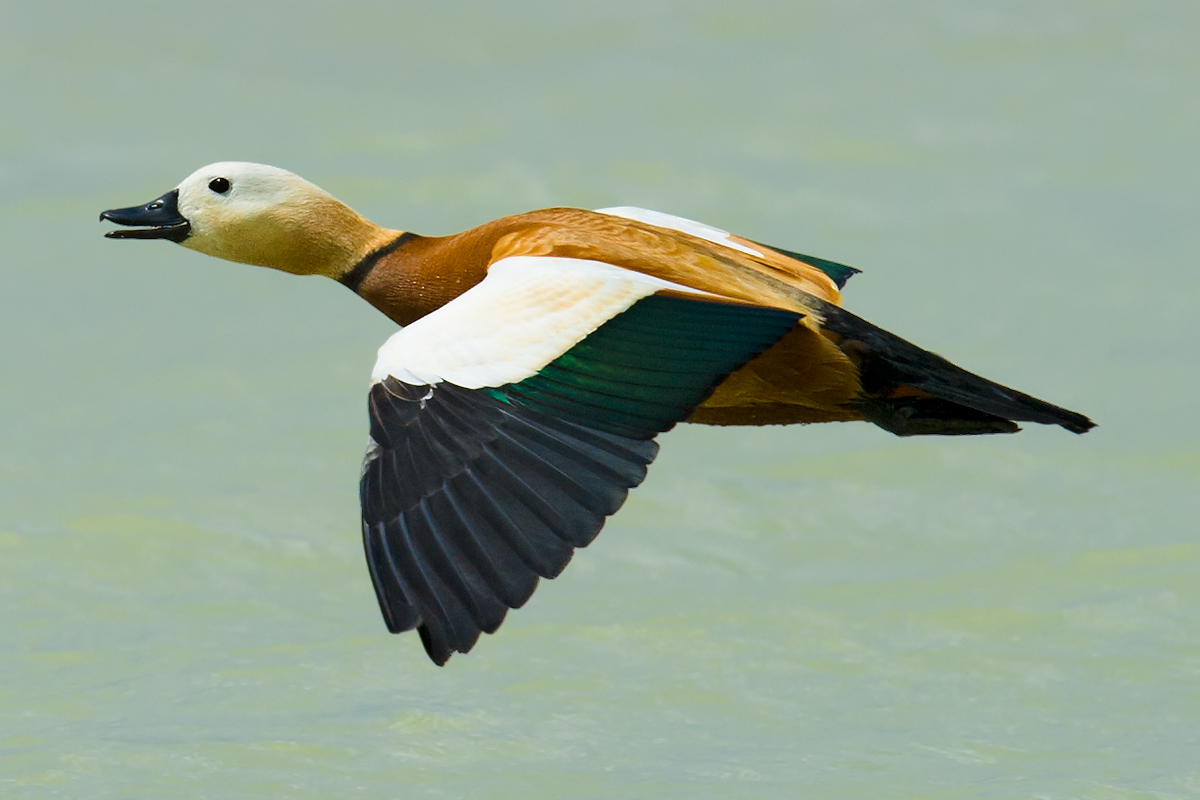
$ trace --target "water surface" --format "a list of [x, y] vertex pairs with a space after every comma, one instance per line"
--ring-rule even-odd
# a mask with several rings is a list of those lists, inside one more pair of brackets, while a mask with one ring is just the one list
[[[0, 28], [0, 359], [0, 641], [0, 795], [17, 798], [679, 797], [684, 798], [1186, 798], [1200, 795], [1200, 474], [1197, 171], [1200, 12], [1187, 3], [747, 2], [409, 3], [8, 4]], [[753, 238], [863, 267], [846, 292], [852, 310], [985, 374], [1093, 416], [1102, 426], [1084, 438], [1042, 428], [1006, 438], [900, 440], [864, 424], [741, 431], [685, 426], [668, 434], [649, 478], [591, 547], [473, 652], [436, 669], [413, 637], [384, 633], [359, 547], [355, 481], [365, 435], [366, 376], [392, 325], [336, 284], [218, 262], [167, 244], [102, 240], [97, 211], [156, 197], [198, 166], [224, 158], [266, 161], [304, 174], [382, 224], [437, 235], [538, 206], [636, 204], [709, 221]]]

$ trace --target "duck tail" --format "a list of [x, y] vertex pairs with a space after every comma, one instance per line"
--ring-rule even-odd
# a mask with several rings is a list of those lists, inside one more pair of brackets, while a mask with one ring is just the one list
[[975, 375], [832, 304], [824, 304], [821, 310], [824, 317], [823, 329], [834, 336], [839, 346], [859, 367], [863, 395], [859, 401], [860, 411], [867, 420], [897, 435], [965, 435], [1015, 432], [1020, 429], [1016, 422], [1033, 422], [1060, 426], [1076, 434], [1084, 433], [1096, 425], [1084, 415], [1059, 407]]

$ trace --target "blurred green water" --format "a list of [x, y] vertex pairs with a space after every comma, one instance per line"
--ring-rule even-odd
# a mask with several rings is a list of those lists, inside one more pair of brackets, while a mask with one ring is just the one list
[[[1200, 795], [1200, 426], [1196, 421], [1198, 194], [1200, 12], [1185, 3], [760, 3], [256, 4], [50, 3], [0, 8], [0, 351], [5, 374], [0, 410], [0, 795], [7, 797], [195, 797], [1180, 798]], [[413, 637], [384, 634], [359, 550], [355, 495], [368, 371], [392, 326], [339, 286], [217, 262], [164, 243], [105, 242], [94, 219], [100, 209], [150, 199], [207, 161], [255, 159], [299, 171], [384, 225], [440, 234], [537, 206], [639, 204], [709, 221], [752, 237], [864, 267], [846, 294], [852, 310], [986, 374], [1094, 416], [1102, 427], [1082, 439], [1047, 429], [979, 440], [898, 440], [867, 426], [670, 432], [651, 475], [599, 539], [471, 654], [434, 669]]]

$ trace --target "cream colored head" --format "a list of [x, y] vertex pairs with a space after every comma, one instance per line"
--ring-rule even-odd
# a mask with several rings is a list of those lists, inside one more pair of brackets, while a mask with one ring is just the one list
[[101, 217], [125, 225], [149, 225], [155, 227], [111, 232], [116, 238], [169, 238], [193, 250], [232, 261], [268, 267], [295, 274], [320, 274], [338, 278], [371, 252], [392, 240], [400, 233], [374, 225], [318, 187], [288, 171], [265, 165], [243, 162], [219, 162], [195, 171], [173, 191], [144, 206], [105, 212]]
[[335, 278], [354, 266], [361, 258], [396, 235], [374, 225], [318, 187], [288, 171], [271, 166], [245, 162], [219, 162], [196, 171], [179, 185], [178, 209], [191, 225], [191, 234], [181, 243], [186, 247], [227, 260], [270, 267], [296, 274], [324, 274]]

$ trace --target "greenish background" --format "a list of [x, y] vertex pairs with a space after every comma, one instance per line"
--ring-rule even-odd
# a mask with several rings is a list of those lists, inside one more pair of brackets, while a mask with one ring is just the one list
[[[8, 2], [0, 6], [0, 704], [0, 797], [81, 798], [1183, 798], [1200, 796], [1200, 425], [1197, 421], [1200, 283], [1200, 5], [1187, 2], [798, 2], [220, 2]], [[726, 430], [685, 426], [663, 437], [659, 463], [598, 540], [472, 653], [432, 667], [415, 637], [385, 634], [360, 551], [356, 498], [369, 368], [392, 325], [338, 285], [214, 261], [169, 244], [104, 241], [97, 212], [155, 198], [203, 163], [258, 160], [300, 172], [382, 224], [437, 235], [538, 206], [636, 204], [703, 220], [749, 237], [863, 267], [846, 292], [852, 310], [979, 372], [1093, 416], [1101, 426], [1085, 438], [1043, 428], [1004, 438], [900, 440], [867, 425]]]

